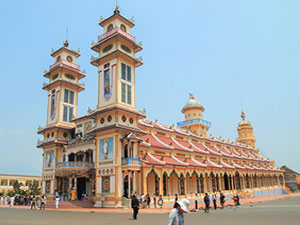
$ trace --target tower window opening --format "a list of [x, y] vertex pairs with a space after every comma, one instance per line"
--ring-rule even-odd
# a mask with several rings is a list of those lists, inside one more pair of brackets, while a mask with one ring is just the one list
[[121, 77], [122, 79], [127, 81], [130, 82], [131, 82], [131, 67], [127, 65], [126, 65], [123, 63], [121, 63]]
[[61, 56], [60, 55], [56, 58], [56, 62], [59, 62], [61, 60]]
[[126, 32], [126, 30], [127, 30], [125, 25], [121, 24], [120, 28], [121, 28], [122, 31]]
[[111, 31], [113, 29], [113, 25], [111, 24], [110, 24], [107, 29], [107, 32]]
[[73, 60], [74, 59], [70, 56], [67, 56], [67, 61], [72, 62]]
[[71, 121], [73, 118], [73, 107], [71, 107], [64, 105], [63, 112], [63, 121], [67, 122], [71, 122]]
[[73, 91], [66, 89], [64, 91], [64, 102], [67, 103], [72, 104], [73, 106], [74, 102], [74, 91]]
[[121, 90], [121, 100], [123, 103], [132, 104], [132, 90], [131, 85], [128, 85], [124, 83], [122, 83]]

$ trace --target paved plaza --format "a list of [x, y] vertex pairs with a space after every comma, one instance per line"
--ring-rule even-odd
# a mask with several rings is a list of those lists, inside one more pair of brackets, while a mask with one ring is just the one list
[[[140, 213], [138, 220], [132, 220], [132, 213], [111, 213], [107, 212], [79, 211], [71, 211], [53, 210], [39, 211], [41, 210], [32, 211], [28, 209], [12, 208], [0, 208], [0, 225], [48, 225], [53, 224], [58, 225], [63, 224], [65, 225], [70, 224], [75, 225], [79, 224], [90, 225], [121, 225], [130, 224], [153, 225], [162, 225], [167, 224], [168, 215], [165, 213]], [[300, 225], [300, 197], [293, 197], [280, 200], [276, 200], [272, 201], [255, 203], [254, 205], [243, 205], [238, 208], [232, 207], [221, 210], [219, 209], [215, 211], [213, 209], [209, 214], [202, 212], [204, 211], [190, 213], [185, 215], [185, 225], [192, 225], [206, 224], [211, 225], [218, 224], [227, 225], [272, 225]]]

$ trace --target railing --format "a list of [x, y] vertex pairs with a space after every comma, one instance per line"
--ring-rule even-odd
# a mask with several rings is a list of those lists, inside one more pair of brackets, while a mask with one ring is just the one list
[[57, 169], [64, 168], [94, 168], [94, 163], [92, 162], [77, 161], [77, 162], [75, 161], [73, 162], [58, 162], [56, 163], [56, 167]]
[[188, 120], [180, 122], [177, 123], [177, 126], [180, 127], [193, 124], [199, 123], [209, 126], [211, 126], [211, 122], [198, 118], [199, 119]]
[[122, 165], [141, 165], [141, 162], [139, 158], [122, 158]]
[[55, 141], [56, 139], [56, 135], [52, 136], [54, 137], [45, 138], [44, 140], [39, 140], [38, 138], [37, 142], [37, 146], [38, 146], [45, 143], [52, 141]]
[[77, 70], [80, 70], [80, 65], [76, 65], [75, 63], [69, 62], [67, 60], [61, 59], [61, 60], [57, 62], [52, 65], [50, 65], [49, 69], [51, 70], [56, 67], [62, 64], [63, 65], [65, 65], [69, 67], [73, 68]]
[[100, 36], [98, 36], [98, 42], [100, 42], [105, 39], [117, 33], [118, 33], [125, 37], [134, 42], [136, 42], [136, 38], [128, 33], [124, 31], [117, 27], [116, 27], [111, 30], [105, 33]]

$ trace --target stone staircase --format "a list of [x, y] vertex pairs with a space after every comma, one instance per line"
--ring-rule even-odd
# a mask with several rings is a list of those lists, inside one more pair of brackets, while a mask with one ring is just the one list
[[[94, 208], [94, 203], [90, 200], [77, 201], [79, 200], [75, 201], [60, 201], [59, 204], [59, 208], [63, 209], [80, 208]], [[55, 208], [55, 201], [47, 201], [45, 209], [46, 208]]]

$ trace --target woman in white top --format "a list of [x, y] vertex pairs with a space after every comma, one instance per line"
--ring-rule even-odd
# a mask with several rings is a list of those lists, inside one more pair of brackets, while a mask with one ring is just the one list
[[13, 195], [10, 199], [10, 207], [13, 207], [14, 203], [14, 197]]
[[184, 218], [183, 213], [187, 213], [189, 212], [188, 208], [190, 204], [189, 200], [185, 199], [180, 200], [182, 201], [177, 201], [174, 206], [174, 209], [172, 209], [169, 215], [168, 220], [168, 225], [184, 225]]

